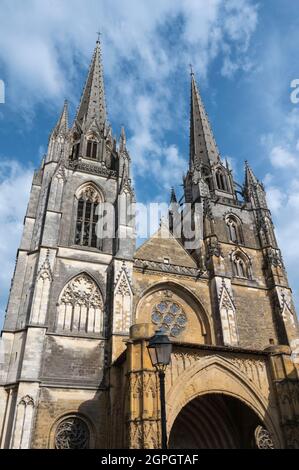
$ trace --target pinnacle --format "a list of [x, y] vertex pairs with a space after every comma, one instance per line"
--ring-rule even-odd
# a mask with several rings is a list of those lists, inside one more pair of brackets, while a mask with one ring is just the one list
[[177, 201], [177, 199], [174, 187], [172, 187], [171, 190], [170, 203], [176, 203]]
[[63, 109], [60, 116], [58, 121], [53, 131], [53, 134], [57, 136], [57, 135], [61, 134], [65, 135], [67, 133], [68, 129], [68, 103], [65, 99]]

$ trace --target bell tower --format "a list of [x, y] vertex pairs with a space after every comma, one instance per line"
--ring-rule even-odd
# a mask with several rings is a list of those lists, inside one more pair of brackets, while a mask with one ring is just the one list
[[298, 324], [284, 265], [276, 239], [271, 214], [267, 206], [265, 190], [246, 161], [245, 168], [245, 180], [242, 186], [234, 180], [232, 170], [222, 160], [192, 71], [191, 76], [190, 152], [189, 168], [183, 182], [185, 199], [194, 213], [196, 204], [199, 208], [200, 247], [190, 251], [198, 263], [203, 275], [209, 279], [210, 290], [217, 341], [219, 344], [235, 346], [264, 348], [269, 344], [287, 344], [295, 349], [298, 338]]
[[[127, 335], [131, 321], [132, 291], [131, 283], [133, 258], [135, 242], [133, 205], [135, 198], [130, 176], [131, 159], [126, 144], [125, 129], [121, 130], [119, 142], [113, 135], [107, 116], [104, 88], [104, 76], [101, 55], [101, 43], [97, 41], [80, 103], [72, 127], [68, 123], [68, 105], [65, 101], [61, 115], [49, 138], [48, 151], [34, 175], [21, 243], [18, 252], [2, 337], [5, 355], [1, 376], [0, 406], [3, 423], [1, 448], [26, 448], [40, 445], [38, 435], [33, 433], [33, 421], [38, 428], [41, 417], [36, 414], [38, 401], [44, 402], [49, 394], [63, 406], [70, 399], [77, 408], [87, 401], [97, 420], [101, 419], [98, 402], [94, 398], [104, 402], [106, 389], [105, 366], [112, 353], [112, 346], [119, 335]], [[54, 443], [41, 443], [51, 447]]]

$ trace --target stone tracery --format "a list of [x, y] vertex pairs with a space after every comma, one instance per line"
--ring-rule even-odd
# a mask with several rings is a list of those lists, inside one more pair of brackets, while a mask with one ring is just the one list
[[157, 304], [156, 304], [152, 311], [152, 322], [164, 331], [175, 337], [179, 336], [185, 328], [187, 323], [187, 317], [184, 311], [177, 303], [168, 300], [164, 300]]
[[261, 426], [257, 426], [256, 430], [255, 431], [255, 441], [258, 448], [259, 449], [275, 449], [272, 438], [268, 430]]
[[71, 416], [63, 420], [58, 426], [56, 430], [55, 437], [55, 449], [85, 449], [89, 447], [90, 433], [87, 424], [80, 418], [75, 416]]
[[60, 329], [72, 331], [81, 331], [90, 333], [99, 333], [102, 331], [103, 315], [103, 301], [101, 293], [95, 282], [86, 274], [82, 273], [70, 281], [64, 289], [61, 295], [58, 305], [58, 318], [57, 327]]

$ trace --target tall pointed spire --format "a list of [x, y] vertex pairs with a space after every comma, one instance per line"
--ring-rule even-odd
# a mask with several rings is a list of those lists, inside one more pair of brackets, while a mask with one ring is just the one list
[[101, 58], [101, 46], [100, 41], [98, 38], [94, 52], [87, 79], [81, 99], [81, 101], [77, 113], [76, 119], [81, 125], [85, 122], [88, 123], [96, 119], [97, 124], [102, 128], [106, 120], [106, 110], [104, 86], [103, 68]]
[[68, 104], [67, 100], [65, 100], [62, 112], [61, 113], [60, 117], [53, 131], [53, 135], [57, 136], [58, 135], [64, 135], [67, 133], [68, 129]]
[[193, 71], [191, 71], [191, 106], [190, 129], [190, 168], [197, 167], [201, 164], [209, 165], [218, 161], [219, 153], [207, 115], [196, 83]]

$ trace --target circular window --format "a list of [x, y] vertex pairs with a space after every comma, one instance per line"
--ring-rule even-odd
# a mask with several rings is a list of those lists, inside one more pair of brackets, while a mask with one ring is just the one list
[[271, 435], [268, 430], [261, 426], [257, 426], [256, 430], [255, 431], [255, 438], [256, 444], [258, 449], [275, 449], [274, 444]]
[[163, 301], [154, 306], [152, 313], [152, 322], [158, 326], [161, 330], [170, 335], [176, 337], [180, 335], [183, 331], [187, 323], [187, 317], [185, 313], [181, 307], [176, 303], [168, 301]]
[[55, 434], [55, 449], [85, 449], [89, 448], [90, 434], [89, 429], [85, 421], [80, 418], [75, 416], [71, 416], [61, 421], [57, 427]]

